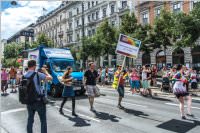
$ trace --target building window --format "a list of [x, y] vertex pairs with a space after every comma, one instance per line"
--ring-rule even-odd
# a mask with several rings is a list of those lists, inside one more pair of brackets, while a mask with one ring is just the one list
[[127, 1], [122, 1], [122, 8], [126, 8], [127, 6]]
[[156, 8], [155, 11], [156, 18], [157, 17], [159, 17], [161, 12], [161, 9], [160, 8]]
[[98, 1], [96, 1], [96, 6], [98, 3]]
[[88, 10], [90, 7], [90, 2], [88, 2]]
[[115, 26], [115, 21], [113, 21], [111, 22], [112, 26]]
[[106, 8], [104, 8], [103, 11], [103, 17], [106, 17]]
[[143, 24], [148, 24], [148, 17], [149, 19], [148, 14], [147, 12], [145, 13], [143, 13], [142, 16], [142, 20]]
[[113, 5], [111, 5], [111, 13], [112, 15], [115, 11], [115, 6]]
[[77, 8], [77, 14], [79, 14], [79, 8]]
[[80, 37], [78, 33], [77, 35], [77, 41], [81, 40], [80, 39]]
[[92, 8], [94, 5], [94, 1], [92, 1]]
[[92, 20], [95, 20], [95, 13], [92, 13]]
[[73, 17], [72, 16], [72, 12], [69, 12], [69, 18]]
[[69, 29], [72, 29], [72, 23], [69, 23]]
[[90, 22], [90, 19], [91, 15], [88, 15], [88, 22]]
[[174, 3], [173, 6], [173, 12], [176, 12], [174, 13], [179, 12], [181, 11], [181, 3], [180, 2], [178, 3]]
[[77, 28], [79, 25], [79, 20], [77, 20], [76, 22], [77, 24]]
[[62, 15], [60, 15], [60, 22], [62, 19]]
[[96, 34], [95, 33], [95, 29], [92, 29], [92, 35]]
[[96, 20], [100, 19], [99, 18], [99, 11], [97, 11], [96, 14]]
[[91, 30], [88, 30], [88, 36], [91, 36]]

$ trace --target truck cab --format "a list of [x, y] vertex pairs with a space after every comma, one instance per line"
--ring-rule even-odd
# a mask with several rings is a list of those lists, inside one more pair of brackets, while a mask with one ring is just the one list
[[58, 97], [61, 96], [64, 86], [62, 82], [61, 81], [63, 75], [66, 70], [67, 67], [70, 66], [73, 68], [73, 73], [72, 71], [71, 75], [73, 78], [73, 86], [76, 94], [79, 95], [83, 94], [85, 91], [83, 84], [83, 72], [79, 72], [76, 67], [74, 59], [69, 49], [61, 48], [49, 48], [41, 47], [40, 45], [40, 47], [34, 50], [29, 50], [28, 53], [28, 59], [31, 59], [31, 57], [34, 57], [37, 63], [38, 68], [42, 68], [43, 65], [46, 65], [48, 69], [47, 70], [53, 78], [53, 80], [51, 81], [46, 82], [46, 87], [48, 94], [49, 94], [54, 97]]

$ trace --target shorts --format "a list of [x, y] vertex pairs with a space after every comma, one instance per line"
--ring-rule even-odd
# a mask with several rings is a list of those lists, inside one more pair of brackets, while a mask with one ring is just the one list
[[181, 94], [175, 94], [175, 95], [177, 98], [182, 97], [189, 96], [189, 93], [183, 93]]
[[96, 85], [86, 85], [86, 91], [88, 96], [90, 97], [94, 97], [95, 95]]
[[142, 83], [142, 85], [144, 89], [148, 89], [149, 87], [149, 85], [148, 80], [143, 80]]
[[16, 79], [10, 79], [10, 84], [12, 85], [16, 85]]
[[139, 89], [140, 87], [140, 81], [138, 80], [133, 80], [135, 81], [131, 81], [131, 87], [134, 88]]
[[120, 97], [124, 97], [124, 86], [123, 85], [119, 85], [118, 89], [117, 90]]

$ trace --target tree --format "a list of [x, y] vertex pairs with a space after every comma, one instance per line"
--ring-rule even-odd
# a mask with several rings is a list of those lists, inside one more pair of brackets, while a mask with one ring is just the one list
[[137, 20], [134, 13], [130, 14], [128, 13], [124, 15], [123, 14], [122, 21], [120, 27], [120, 33], [127, 35], [129, 35], [129, 36], [133, 34], [136, 30], [138, 27]]
[[53, 41], [49, 38], [43, 33], [39, 34], [39, 35], [36, 42], [38, 45], [42, 45], [41, 44], [47, 47], [53, 47]]
[[114, 55], [115, 53], [116, 46], [117, 42], [116, 35], [116, 29], [110, 25], [109, 24], [108, 20], [104, 20], [106, 21], [103, 21], [97, 29], [97, 31], [95, 35], [96, 45], [97, 46], [101, 47], [102, 48], [102, 52], [100, 53], [105, 54], [108, 56], [109, 54]]
[[166, 57], [166, 50], [168, 46], [172, 46], [173, 44], [171, 40], [172, 36], [173, 29], [172, 27], [174, 26], [174, 22], [173, 15], [172, 13], [165, 10], [162, 10], [161, 13], [160, 17], [156, 18], [155, 23], [153, 30], [154, 38], [155, 36], [154, 41], [154, 46], [155, 48], [159, 48], [163, 47], [164, 49], [165, 59]]
[[19, 54], [22, 52], [23, 48], [24, 48], [22, 44], [12, 43], [8, 44], [5, 45], [4, 54], [4, 58], [2, 62], [3, 66], [8, 67], [13, 66], [18, 67], [19, 65], [19, 63], [17, 63], [17, 59], [19, 58]]
[[188, 15], [184, 13], [173, 14], [174, 22], [174, 24], [172, 28], [172, 38], [170, 38], [171, 43], [176, 46], [180, 47], [193, 46], [198, 38], [199, 38], [200, 34], [199, 29], [200, 27], [197, 25], [196, 20], [195, 18], [190, 15]]
[[10, 58], [14, 58], [18, 57], [21, 52], [22, 52], [23, 48], [22, 44], [12, 43], [8, 44], [5, 45], [4, 53], [4, 57], [5, 59]]

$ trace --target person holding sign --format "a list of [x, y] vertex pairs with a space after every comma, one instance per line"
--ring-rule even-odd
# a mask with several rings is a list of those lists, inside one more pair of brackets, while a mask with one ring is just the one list
[[184, 76], [184, 74], [183, 76], [184, 70], [182, 69], [182, 65], [178, 65], [176, 69], [177, 69], [177, 73], [174, 75], [173, 79], [175, 82], [173, 88], [173, 92], [176, 96], [180, 103], [180, 109], [181, 117], [182, 119], [186, 119], [184, 111], [184, 97], [188, 98], [187, 99], [188, 104], [187, 109], [188, 112], [187, 115], [192, 117], [195, 116], [191, 114], [191, 105], [192, 99], [188, 92], [187, 93], [186, 86], [187, 80]]

